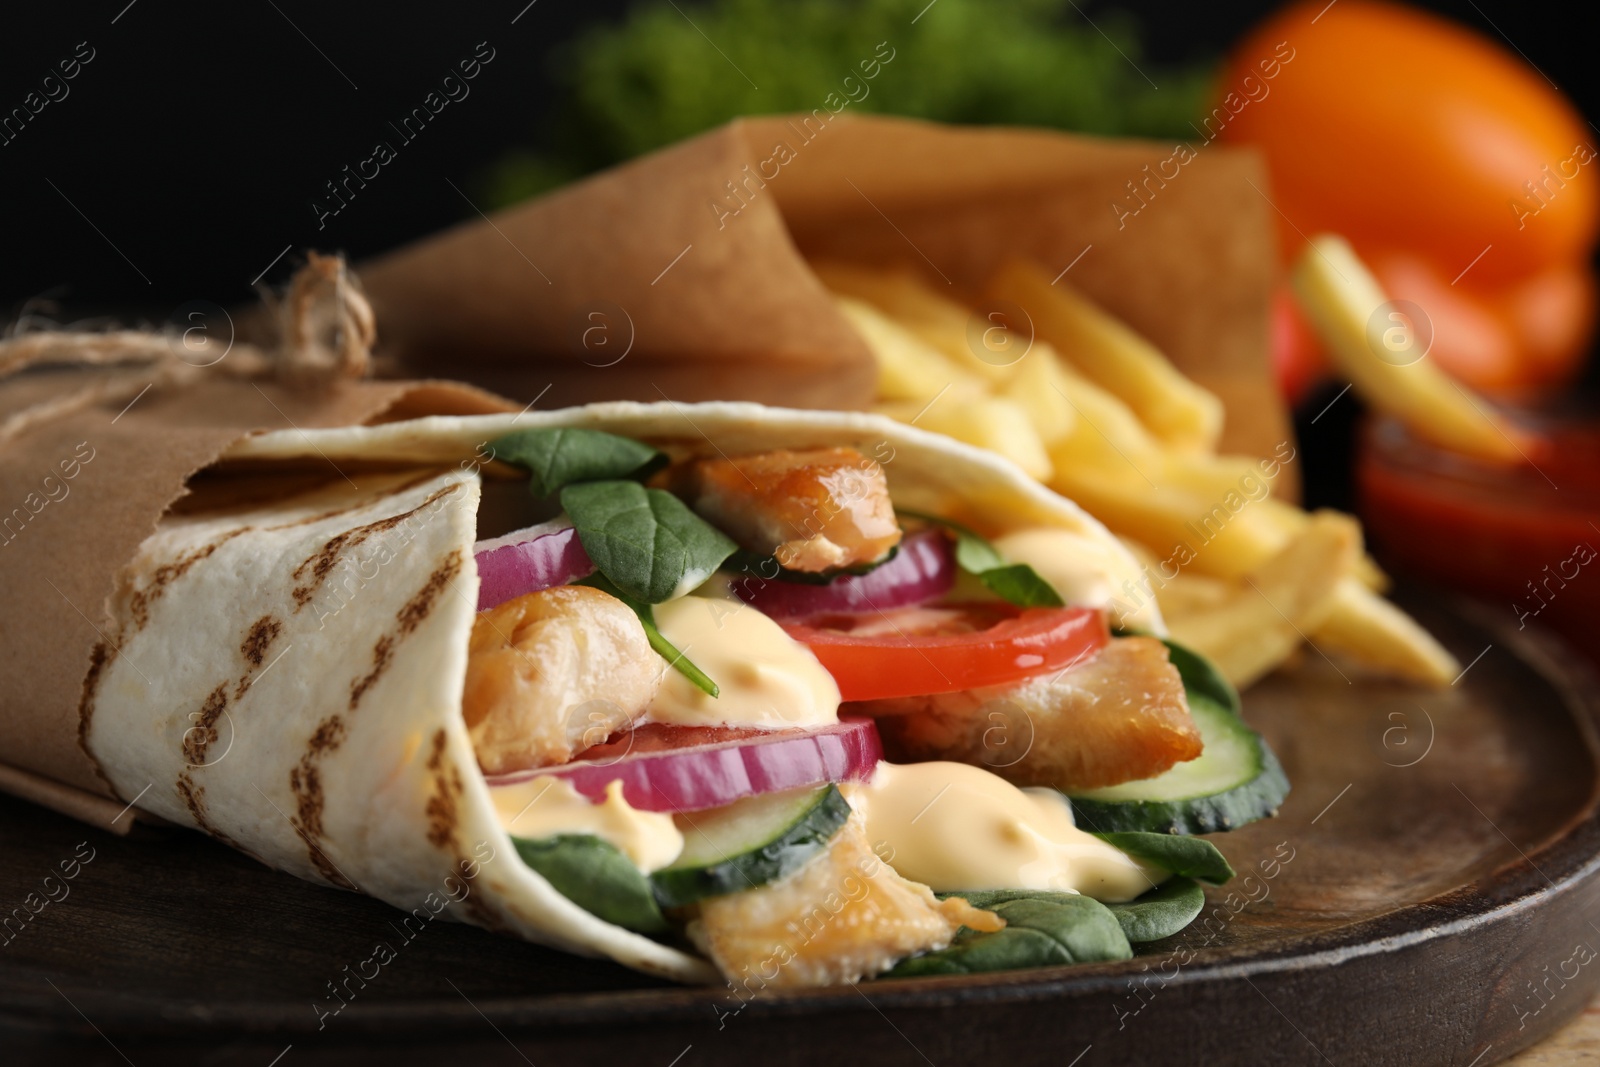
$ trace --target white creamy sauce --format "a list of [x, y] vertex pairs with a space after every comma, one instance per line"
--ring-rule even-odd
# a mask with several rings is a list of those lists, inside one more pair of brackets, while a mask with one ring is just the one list
[[1143, 577], [1124, 557], [1102, 541], [1062, 529], [1034, 528], [1003, 535], [992, 542], [995, 548], [1007, 562], [1028, 564], [1046, 580], [1069, 606], [1106, 607], [1119, 598], [1126, 600], [1133, 594], [1121, 587], [1122, 581], [1131, 580], [1135, 591], [1140, 590]]
[[1014, 888], [1076, 892], [1110, 903], [1131, 900], [1168, 878], [1167, 873], [1145, 865], [1074, 826], [1068, 802], [1052, 789], [1020, 789], [982, 768], [947, 761], [903, 765], [880, 762], [871, 782], [841, 785], [852, 806], [863, 815], [871, 843], [899, 874], [939, 891]]
[[564, 779], [544, 774], [517, 783], [492, 787], [491, 794], [503, 829], [520, 838], [535, 840], [563, 834], [591, 834], [615, 846], [645, 873], [667, 866], [682, 852], [684, 840], [670, 813], [639, 811], [624, 799], [621, 781], [610, 782], [605, 799], [597, 804], [581, 794]]
[[684, 726], [732, 724], [774, 728], [817, 728], [837, 723], [840, 694], [837, 684], [808, 648], [792, 639], [771, 618], [740, 602], [701, 596], [686, 596], [654, 606], [655, 621], [662, 634], [720, 687], [720, 695], [714, 699], [676, 670], [667, 670], [661, 686], [646, 713], [646, 720]]

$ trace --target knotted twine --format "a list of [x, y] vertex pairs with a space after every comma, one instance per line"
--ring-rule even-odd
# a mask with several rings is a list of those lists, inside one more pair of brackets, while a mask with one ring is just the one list
[[179, 355], [183, 337], [170, 331], [128, 330], [97, 331], [43, 330], [0, 341], [0, 380], [30, 368], [51, 365], [82, 368], [147, 366], [148, 374], [132, 378], [105, 377], [63, 394], [26, 406], [0, 420], [0, 448], [31, 427], [93, 406], [130, 400], [151, 386], [185, 387], [213, 373], [241, 379], [272, 378], [295, 389], [323, 390], [339, 379], [362, 379], [369, 372], [376, 333], [374, 315], [357, 279], [341, 256], [310, 253], [282, 298], [265, 297], [277, 344], [269, 348], [246, 343], [235, 344], [213, 364], [199, 367]]

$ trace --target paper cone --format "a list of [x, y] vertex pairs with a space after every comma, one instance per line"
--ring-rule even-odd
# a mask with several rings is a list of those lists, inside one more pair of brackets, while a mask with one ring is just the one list
[[750, 399], [796, 406], [856, 408], [872, 399], [872, 358], [806, 265], [805, 257], [912, 266], [959, 296], [978, 288], [1003, 261], [1022, 255], [1058, 271], [1157, 345], [1186, 373], [1221, 396], [1228, 411], [1223, 449], [1263, 456], [1289, 437], [1289, 423], [1268, 371], [1268, 306], [1276, 258], [1264, 167], [1253, 153], [1210, 146], [1179, 151], [1172, 143], [1097, 139], [1030, 130], [962, 127], [821, 112], [811, 115], [741, 120], [495, 215], [464, 224], [363, 265], [359, 271], [380, 320], [381, 347], [417, 372], [463, 378], [529, 400], [549, 386], [545, 407], [605, 399]]

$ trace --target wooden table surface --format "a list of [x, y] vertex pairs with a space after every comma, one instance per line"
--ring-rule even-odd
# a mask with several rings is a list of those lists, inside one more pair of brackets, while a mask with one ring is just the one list
[[1504, 1062], [1509, 1067], [1576, 1067], [1600, 1062], [1600, 999], [1596, 999], [1586, 1010], [1563, 1029], [1544, 1042]]

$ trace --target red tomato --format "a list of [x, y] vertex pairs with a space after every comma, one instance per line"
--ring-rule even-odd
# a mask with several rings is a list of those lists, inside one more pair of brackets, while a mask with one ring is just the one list
[[1287, 284], [1280, 284], [1273, 294], [1271, 309], [1271, 360], [1280, 392], [1291, 408], [1299, 403], [1313, 385], [1325, 375], [1328, 365], [1322, 345], [1300, 308]]
[[836, 680], [844, 701], [882, 699], [961, 691], [1011, 682], [1068, 666], [1102, 648], [1110, 638], [1103, 612], [1086, 608], [1017, 608], [1000, 603], [904, 609], [879, 616], [834, 617], [805, 624], [783, 624], [790, 636], [807, 645]]
[[1376, 0], [1308, 0], [1289, 6], [1263, 23], [1235, 49], [1220, 87], [1220, 101], [1204, 123], [1207, 135], [1257, 146], [1268, 157], [1272, 201], [1290, 222], [1280, 226], [1286, 249], [1299, 250], [1304, 236], [1329, 231], [1345, 235], [1365, 258], [1387, 248], [1424, 254], [1449, 280], [1469, 266], [1478, 285], [1525, 277], [1554, 264], [1586, 260], [1600, 224], [1600, 193], [1594, 135], [1569, 101], [1509, 49], [1456, 23], [1422, 11]]
[[1581, 366], [1593, 324], [1595, 298], [1593, 273], [1585, 266], [1555, 267], [1513, 284], [1487, 287], [1474, 284], [1470, 274], [1455, 281], [1419, 256], [1392, 253], [1375, 257], [1370, 264], [1388, 297], [1412, 301], [1427, 314], [1434, 335], [1427, 355], [1445, 371], [1477, 391], [1504, 396], [1565, 384]]
[[1538, 389], [1567, 385], [1577, 375], [1586, 357], [1595, 324], [1597, 291], [1595, 274], [1586, 263], [1555, 265], [1496, 294], [1493, 302], [1521, 344], [1522, 387]]
[[1496, 311], [1465, 279], [1453, 287], [1450, 278], [1418, 256], [1394, 253], [1378, 257], [1368, 262], [1390, 299], [1412, 301], [1427, 314], [1433, 337], [1426, 356], [1447, 372], [1473, 389], [1486, 392], [1504, 392], [1519, 384], [1518, 344], [1508, 325]]

